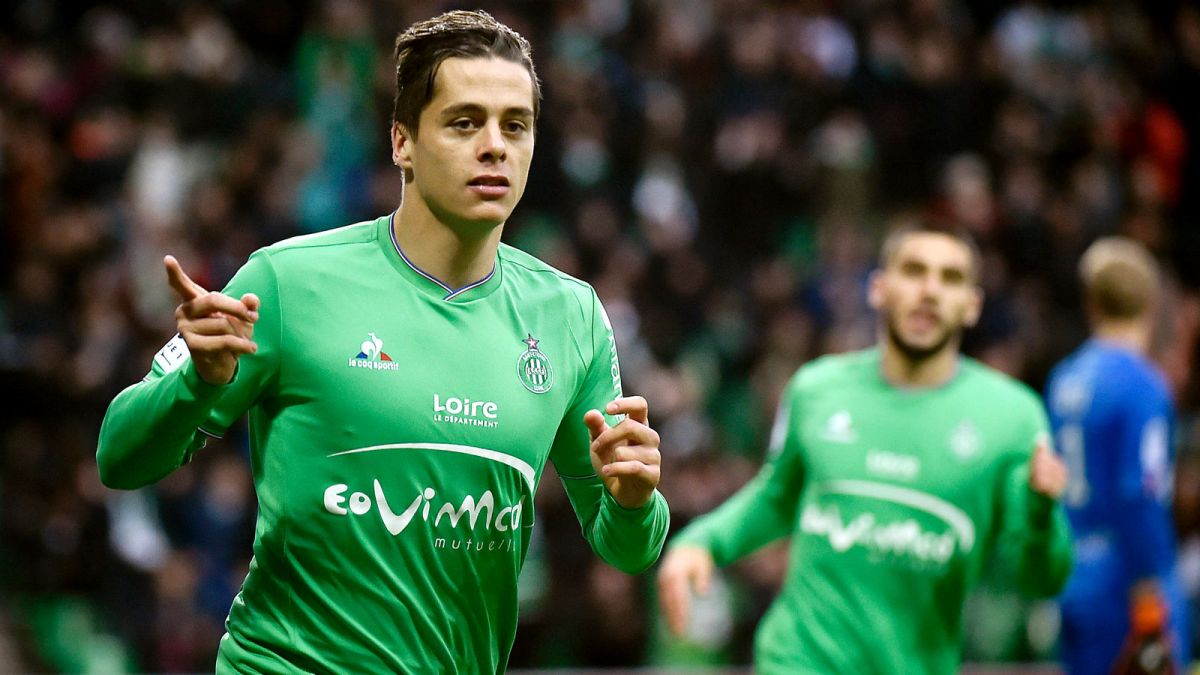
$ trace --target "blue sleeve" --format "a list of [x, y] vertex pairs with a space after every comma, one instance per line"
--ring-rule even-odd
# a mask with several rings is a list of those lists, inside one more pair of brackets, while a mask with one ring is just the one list
[[1130, 566], [1130, 573], [1136, 578], [1161, 576], [1169, 572], [1174, 560], [1173, 535], [1170, 508], [1172, 481], [1171, 427], [1172, 407], [1168, 399], [1157, 391], [1148, 396], [1145, 387], [1130, 387], [1121, 403], [1124, 413], [1119, 433], [1115, 533], [1118, 544]]

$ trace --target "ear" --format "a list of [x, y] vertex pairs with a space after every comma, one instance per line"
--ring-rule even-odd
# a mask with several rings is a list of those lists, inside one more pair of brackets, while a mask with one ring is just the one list
[[411, 170], [412, 166], [412, 145], [413, 141], [412, 137], [406, 129], [399, 123], [393, 123], [391, 131], [392, 151], [392, 159], [394, 164], [399, 167], [406, 170]]
[[963, 319], [963, 325], [967, 328], [973, 328], [977, 323], [981, 314], [984, 298], [984, 294], [982, 288], [977, 285], [972, 287], [971, 296], [966, 308]]
[[874, 311], [879, 312], [883, 306], [884, 300], [884, 286], [885, 282], [884, 278], [885, 272], [879, 268], [870, 273], [868, 281], [868, 304]]

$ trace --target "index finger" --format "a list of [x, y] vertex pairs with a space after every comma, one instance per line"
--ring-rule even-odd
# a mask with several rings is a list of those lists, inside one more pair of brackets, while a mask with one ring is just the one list
[[588, 427], [590, 436], [593, 442], [600, 436], [609, 429], [606, 421], [599, 411], [593, 409], [588, 411], [583, 418], [584, 423]]
[[610, 402], [606, 405], [605, 411], [610, 415], [614, 415], [625, 414], [636, 421], [644, 425], [649, 426], [648, 415], [648, 402], [643, 396], [632, 396], [630, 397], [620, 397]]
[[163, 260], [167, 273], [169, 286], [185, 301], [192, 300], [206, 294], [207, 290], [196, 283], [185, 273], [177, 259], [171, 255], [166, 255]]
[[629, 419], [614, 427], [603, 429], [601, 433], [595, 436], [592, 440], [593, 445], [600, 447], [613, 448], [623, 445], [639, 445], [650, 446], [657, 449], [661, 443], [661, 439], [658, 433], [650, 427], [640, 423], [633, 419]]

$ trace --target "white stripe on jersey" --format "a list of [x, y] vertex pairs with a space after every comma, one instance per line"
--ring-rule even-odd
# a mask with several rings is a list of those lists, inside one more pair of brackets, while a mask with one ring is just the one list
[[371, 446], [334, 453], [328, 456], [333, 457], [351, 454], [387, 450], [430, 450], [452, 452], [471, 455], [498, 462], [514, 468], [525, 478], [531, 494], [535, 492], [535, 472], [532, 466], [521, 459], [498, 451], [464, 445], [439, 443], [399, 443]]

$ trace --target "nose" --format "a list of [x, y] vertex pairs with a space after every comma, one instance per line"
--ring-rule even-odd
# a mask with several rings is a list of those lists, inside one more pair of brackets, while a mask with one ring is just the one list
[[928, 298], [937, 298], [941, 293], [943, 289], [943, 282], [937, 274], [929, 274], [924, 277], [921, 287], [923, 297]]
[[479, 145], [477, 151], [477, 158], [481, 161], [487, 163], [502, 161], [506, 158], [506, 143], [498, 121], [491, 120], [483, 128], [479, 137]]

